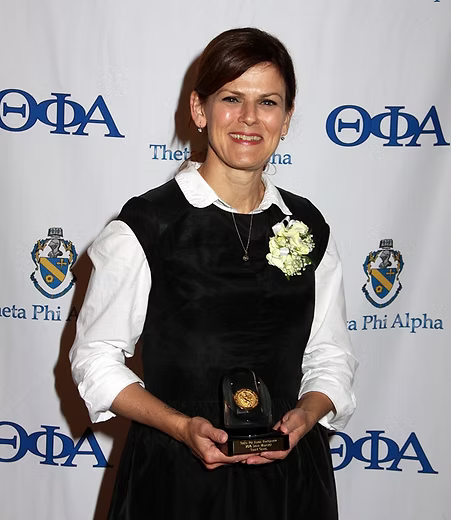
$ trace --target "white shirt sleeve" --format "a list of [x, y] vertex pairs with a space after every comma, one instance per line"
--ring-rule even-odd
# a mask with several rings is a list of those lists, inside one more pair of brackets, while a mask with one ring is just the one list
[[355, 397], [351, 389], [355, 371], [358, 365], [357, 361], [353, 353], [347, 327], [341, 263], [334, 240], [330, 237], [326, 251], [322, 260], [316, 271], [315, 291], [316, 295], [314, 317], [310, 337], [305, 350], [302, 366], [303, 377], [299, 397], [310, 391], [318, 391], [328, 396], [335, 406], [336, 413], [331, 412], [319, 421], [323, 426], [332, 430], [343, 429], [355, 410]]
[[110, 409], [113, 400], [127, 385], [137, 382], [144, 386], [142, 380], [125, 365], [125, 358], [133, 355], [135, 347], [143, 329], [151, 283], [150, 271], [146, 257], [138, 240], [129, 227], [121, 221], [112, 221], [101, 233], [89, 249], [88, 254], [93, 264], [93, 269], [84, 302], [77, 321], [77, 332], [74, 344], [70, 352], [72, 374], [81, 396], [85, 401], [92, 422], [104, 421], [114, 416]]

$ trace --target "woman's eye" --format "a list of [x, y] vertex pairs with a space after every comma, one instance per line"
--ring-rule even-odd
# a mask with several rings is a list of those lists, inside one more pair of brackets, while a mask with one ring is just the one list
[[278, 104], [274, 101], [269, 99], [266, 99], [262, 101], [262, 104], [265, 105], [270, 106], [274, 106]]
[[231, 96], [227, 96], [223, 98], [223, 101], [232, 103], [236, 103], [238, 102], [238, 98]]

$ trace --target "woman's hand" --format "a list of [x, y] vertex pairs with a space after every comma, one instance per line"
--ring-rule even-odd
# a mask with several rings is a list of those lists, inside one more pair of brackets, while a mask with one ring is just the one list
[[283, 417], [273, 428], [289, 435], [289, 450], [281, 451], [272, 451], [262, 452], [256, 455], [249, 457], [246, 462], [248, 464], [264, 464], [286, 458], [289, 453], [303, 436], [311, 430], [315, 423], [312, 418], [310, 413], [300, 408], [296, 408], [286, 413]]
[[326, 395], [319, 392], [310, 392], [303, 395], [295, 408], [286, 413], [278, 423], [273, 428], [289, 435], [289, 442], [290, 446], [289, 450], [283, 451], [272, 451], [262, 452], [256, 455], [249, 457], [246, 461], [247, 464], [264, 464], [286, 458], [302, 437], [308, 433], [314, 426], [318, 420], [334, 409], [333, 404]]
[[227, 456], [218, 448], [217, 444], [224, 444], [228, 437], [226, 432], [220, 429], [215, 428], [207, 419], [200, 417], [186, 417], [186, 421], [184, 426], [181, 440], [189, 447], [194, 455], [200, 459], [207, 469], [212, 470], [223, 465], [245, 461], [251, 455]]

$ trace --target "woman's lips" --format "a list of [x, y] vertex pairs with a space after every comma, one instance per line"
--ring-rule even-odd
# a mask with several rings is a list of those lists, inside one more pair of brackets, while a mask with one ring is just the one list
[[230, 137], [236, 142], [241, 143], [239, 144], [254, 145], [260, 143], [263, 139], [262, 135], [256, 134], [234, 133], [229, 133]]

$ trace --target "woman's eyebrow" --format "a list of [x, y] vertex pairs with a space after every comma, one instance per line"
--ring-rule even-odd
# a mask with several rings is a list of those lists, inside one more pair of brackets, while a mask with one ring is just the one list
[[[225, 88], [220, 90], [219, 93], [227, 92], [234, 95], [241, 96], [245, 95], [243, 92], [229, 89]], [[271, 92], [267, 93], [263, 93], [258, 97], [263, 98], [273, 96], [277, 96], [281, 99], [283, 100], [283, 98], [281, 94], [277, 92]]]

